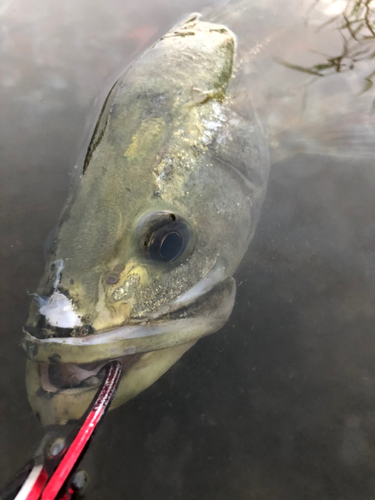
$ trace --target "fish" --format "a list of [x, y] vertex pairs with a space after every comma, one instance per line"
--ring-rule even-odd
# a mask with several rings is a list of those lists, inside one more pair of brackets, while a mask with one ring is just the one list
[[226, 25], [202, 20], [199, 14], [192, 14], [175, 26], [125, 70], [109, 91], [99, 115], [86, 152], [77, 168], [79, 174], [47, 247], [45, 270], [31, 304], [22, 342], [27, 357], [26, 386], [31, 407], [44, 426], [64, 423], [80, 418], [93, 398], [102, 380], [102, 368], [108, 360], [117, 359], [122, 363], [123, 373], [111, 409], [120, 406], [154, 383], [201, 338], [218, 330], [226, 323], [233, 309], [236, 291], [234, 274], [250, 243], [259, 219], [268, 181], [270, 157], [267, 135], [251, 102], [250, 91], [242, 84], [236, 36]]

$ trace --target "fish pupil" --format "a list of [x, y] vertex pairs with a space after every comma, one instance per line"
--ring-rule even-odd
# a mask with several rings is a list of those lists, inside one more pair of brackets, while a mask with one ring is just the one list
[[160, 248], [160, 255], [164, 261], [171, 261], [178, 257], [183, 247], [183, 240], [181, 236], [176, 232], [171, 232], [165, 236], [161, 243]]
[[145, 214], [138, 223], [135, 229], [134, 235], [140, 254], [151, 261], [175, 264], [179, 263], [182, 258], [186, 258], [193, 251], [195, 244], [195, 237], [189, 223], [182, 216], [172, 213], [164, 211], [158, 211]]

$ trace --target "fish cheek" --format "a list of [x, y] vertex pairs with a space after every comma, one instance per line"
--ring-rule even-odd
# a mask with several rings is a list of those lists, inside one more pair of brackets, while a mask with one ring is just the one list
[[96, 317], [93, 326], [96, 331], [106, 330], [127, 323], [132, 314], [132, 310], [140, 290], [150, 284], [151, 278], [149, 271], [145, 265], [138, 263], [136, 259], [131, 258], [125, 266], [123, 271], [119, 274], [117, 283], [112, 284], [107, 282], [108, 272], [103, 276], [99, 284], [98, 291], [98, 301], [96, 307]]

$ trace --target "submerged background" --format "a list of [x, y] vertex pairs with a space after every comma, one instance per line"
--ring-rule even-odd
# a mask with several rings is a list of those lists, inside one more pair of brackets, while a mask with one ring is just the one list
[[[272, 166], [269, 187], [260, 223], [248, 252], [237, 273], [238, 290], [235, 309], [227, 325], [220, 332], [199, 341], [161, 380], [130, 402], [107, 416], [83, 464], [91, 478], [87, 499], [225, 499], [375, 499], [375, 365], [374, 313], [375, 293], [375, 177], [373, 156], [358, 151], [367, 144], [361, 118], [357, 113], [358, 133], [355, 144], [347, 141], [341, 149], [353, 149], [352, 156], [294, 154]], [[91, 125], [97, 111], [96, 97], [107, 90], [121, 70], [186, 14], [210, 5], [216, 8], [224, 2], [190, 1], [188, 5], [182, 2], [144, 0], [134, 3], [112, 0], [105, 2], [89, 0], [63, 2], [4, 0], [0, 7], [0, 169], [1, 298], [0, 431], [0, 485], [30, 458], [43, 433], [28, 405], [24, 381], [24, 354], [19, 345], [30, 299], [25, 291], [34, 291], [42, 271], [44, 242], [55, 224], [67, 194], [86, 122]], [[254, 94], [257, 103], [263, 99], [262, 115], [272, 123], [279, 123], [274, 102], [268, 96], [285, 87], [281, 71], [277, 82], [260, 75]], [[314, 131], [324, 130], [324, 108], [340, 100], [345, 111], [347, 95], [334, 79], [320, 101], [312, 101], [323, 123], [311, 128], [305, 139], [308, 143]], [[257, 6], [268, 4], [263, 23], [253, 27], [259, 39], [267, 39], [284, 21], [273, 14], [279, 2], [254, 2]], [[284, 38], [286, 55], [304, 56], [297, 30]], [[293, 109], [290, 96], [283, 93], [280, 108]], [[360, 68], [365, 79], [372, 71], [370, 59]], [[335, 136], [326, 134], [326, 147], [336, 150]], [[335, 14], [338, 2], [321, 2]], [[285, 29], [292, 22], [285, 11]], [[350, 77], [346, 86], [358, 90]], [[348, 122], [354, 114], [348, 105]], [[226, 11], [235, 16], [235, 6]], [[296, 79], [307, 75], [296, 72]]]

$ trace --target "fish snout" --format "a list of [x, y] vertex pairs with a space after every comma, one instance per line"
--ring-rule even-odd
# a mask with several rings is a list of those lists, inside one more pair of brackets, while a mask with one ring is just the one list
[[52, 327], [65, 328], [69, 328], [73, 329], [82, 326], [82, 315], [76, 312], [76, 310], [71, 299], [59, 291], [55, 290], [51, 296], [45, 299], [43, 304], [39, 308], [40, 315], [45, 317], [46, 322]]

